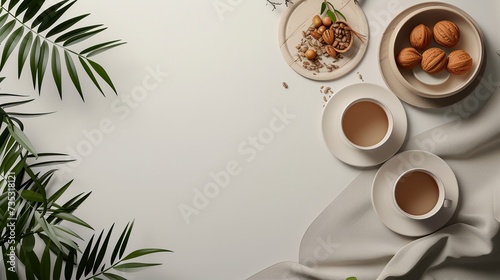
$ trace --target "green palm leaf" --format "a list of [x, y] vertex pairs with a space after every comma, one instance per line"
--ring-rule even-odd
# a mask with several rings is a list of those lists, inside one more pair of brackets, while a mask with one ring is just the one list
[[[96, 242], [95, 243], [94, 247], [91, 252], [88, 259], [85, 263], [85, 267], [84, 274], [87, 275], [91, 272], [93, 267], [95, 266], [95, 262], [99, 249], [99, 247], [102, 245], [100, 244], [104, 231], [105, 230], [102, 230]], [[78, 279], [78, 274], [77, 277]]]
[[76, 274], [76, 279], [79, 279], [83, 273], [85, 269], [86, 265], [88, 261], [88, 258], [91, 252], [93, 241], [93, 240], [95, 236], [94, 234], [90, 239], [88, 244], [87, 245], [83, 254], [80, 259], [80, 262], [79, 262]]
[[[5, 66], [10, 55], [14, 52], [15, 48], [19, 47], [17, 60], [18, 68], [18, 78], [20, 78], [28, 56], [33, 87], [41, 94], [43, 81], [46, 77], [45, 73], [49, 62], [52, 70], [50, 77], [54, 80], [58, 94], [62, 99], [63, 68], [66, 68], [73, 85], [84, 101], [79, 68], [84, 70], [85, 76], [89, 78], [97, 89], [104, 95], [104, 91], [100, 84], [100, 78], [116, 93], [117, 92], [109, 76], [101, 65], [88, 61], [89, 57], [95, 56], [123, 44], [120, 40], [115, 40], [94, 44], [80, 52], [71, 49], [77, 44], [87, 40], [107, 29], [100, 24], [80, 26], [76, 28], [72, 27], [88, 16], [88, 13], [71, 17], [67, 15], [70, 8], [74, 6], [77, 0], [55, 0], [53, 4], [45, 6], [50, 1], [42, 0], [3, 0], [0, 8], [0, 51], [2, 55], [0, 62], [0, 70]], [[79, 65], [74, 64], [75, 59], [80, 61]], [[48, 39], [58, 35], [55, 40]], [[7, 43], [1, 44], [6, 39]], [[62, 18], [68, 18], [62, 22]], [[64, 58], [65, 63], [61, 63]]]
[[68, 73], [73, 83], [76, 88], [82, 99], [83, 101], [84, 99], [83, 94], [78, 76], [78, 74], [74, 63], [70, 55], [69, 56], [69, 52], [65, 51], [64, 56], [65, 54], [65, 60]]
[[86, 72], [89, 77], [95, 85], [103, 95], [104, 96], [105, 96], [103, 91], [96, 78], [92, 71], [83, 58], [79, 57], [79, 60], [82, 66]]
[[64, 13], [70, 6], [76, 2], [76, 0], [66, 6], [62, 8], [61, 7], [70, 0], [64, 0], [53, 5], [37, 16], [32, 22], [31, 27], [33, 30], [36, 26], [40, 25], [36, 32], [40, 32], [39, 33], [45, 30], [57, 21]]
[[35, 155], [37, 155], [37, 154], [31, 142], [20, 128], [19, 129], [16, 125], [8, 124], [7, 126], [9, 131], [14, 139], [27, 150], [31, 153]]
[[15, 20], [12, 20], [7, 23], [8, 24], [3, 25], [0, 29], [0, 43], [7, 38], [7, 37], [13, 29], [15, 25]]
[[31, 3], [30, 1], [23, 1], [18, 7], [16, 11], [15, 16], [17, 17], [28, 8]]
[[47, 221], [37, 212], [35, 212], [35, 216], [34, 214], [35, 219], [41, 228], [54, 244], [60, 251], [64, 251], [61, 243], [59, 239], [55, 233], [54, 229], [53, 229], [51, 224], [47, 223]]
[[117, 93], [116, 89], [111, 79], [103, 67], [97, 63], [91, 60], [88, 60], [88, 61], [90, 65], [103, 80], [112, 88], [115, 93]]
[[21, 76], [22, 70], [26, 60], [30, 52], [30, 50], [32, 46], [33, 38], [33, 34], [32, 32], [28, 32], [23, 39], [20, 44], [18, 58], [18, 78]]
[[121, 260], [125, 261], [123, 260], [128, 260], [140, 257], [146, 255], [163, 252], [171, 252], [173, 251], [163, 249], [149, 248], [145, 249], [140, 249], [128, 254], [128, 255]]
[[39, 92], [41, 92], [41, 88], [47, 65], [49, 57], [49, 48], [48, 44], [45, 40], [42, 44], [40, 51], [40, 55], [37, 70], [37, 76], [38, 86]]
[[3, 14], [5, 15], [0, 16], [0, 27], [2, 27], [8, 18], [8, 14]]
[[101, 24], [96, 24], [98, 25], [94, 25], [78, 28], [73, 30], [65, 33], [57, 38], [56, 38], [55, 42], [58, 43], [60, 43], [70, 39], [75, 36], [77, 36], [101, 26], [103, 25]]
[[129, 223], [128, 223], [121, 234], [114, 248], [111, 257], [111, 261], [109, 261], [113, 264], [120, 251], [122, 246], [123, 246], [123, 241], [125, 237], [131, 229], [132, 227], [133, 226]]
[[67, 258], [65, 268], [65, 279], [67, 280], [71, 279], [73, 273], [76, 255], [76, 250], [70, 250], [70, 251]]
[[51, 67], [54, 81], [56, 85], [60, 97], [62, 100], [62, 80], [61, 61], [58, 49], [57, 47], [53, 47], [52, 52], [52, 56]]
[[31, 0], [28, 2], [30, 2], [24, 14], [24, 16], [22, 22], [25, 23], [31, 19], [38, 13], [42, 6], [45, 1], [46, 0]]
[[[95, 52], [106, 48], [111, 47], [111, 48], [118, 45], [124, 44], [124, 42], [120, 42], [120, 40], [112, 40], [114, 41], [110, 41], [92, 46], [81, 51], [80, 54], [81, 55], [86, 55], [84, 54]], [[87, 55], [88, 58], [91, 55]], [[118, 43], [119, 42], [121, 43]]]
[[85, 14], [67, 20], [61, 23], [54, 27], [48, 32], [46, 36], [49, 37], [51, 37], [62, 32], [66, 30], [81, 20], [91, 14]]
[[114, 269], [119, 271], [126, 272], [136, 272], [150, 267], [157, 266], [161, 265], [161, 263], [146, 263], [136, 262], [132, 262], [130, 263], [126, 263], [115, 266]]
[[127, 280], [127, 279], [118, 275], [111, 273], [104, 273], [103, 275], [107, 277], [112, 280]]
[[[10, 1], [8, 8], [8, 10], [12, 10], [12, 8], [20, 1], [18, 0], [12, 0], [14, 1]], [[3, 3], [2, 4], [3, 6]]]
[[24, 31], [23, 27], [19, 27], [16, 31], [13, 32], [5, 44], [4, 49], [2, 54], [2, 58], [0, 62], [0, 71], [4, 66], [11, 53], [12, 53], [19, 42], [22, 36]]
[[37, 36], [34, 41], [31, 48], [30, 55], [30, 67], [33, 86], [35, 89], [36, 85], [37, 69], [41, 51], [41, 46], [40, 37]]
[[42, 256], [40, 264], [40, 270], [41, 280], [50, 280], [51, 271], [51, 267], [50, 246], [50, 241], [49, 243], [45, 248], [43, 253]]
[[114, 223], [109, 230], [105, 239], [97, 256], [93, 265], [93, 270], [91, 271], [95, 274], [100, 266], [104, 258], [109, 242], [114, 226]]
[[81, 34], [74, 36], [64, 42], [63, 45], [65, 47], [70, 46], [83, 41], [103, 31], [107, 29], [108, 28], [99, 28], [99, 29], [91, 31]]
[[61, 253], [60, 252], [57, 256], [54, 266], [52, 276], [52, 280], [60, 280], [61, 278], [62, 269], [63, 261], [63, 257]]

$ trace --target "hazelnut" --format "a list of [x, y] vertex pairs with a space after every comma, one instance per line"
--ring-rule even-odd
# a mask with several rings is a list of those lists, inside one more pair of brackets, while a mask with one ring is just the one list
[[410, 34], [410, 43], [414, 48], [419, 49], [425, 49], [430, 45], [432, 38], [432, 33], [429, 27], [428, 27], [423, 24], [420, 24], [413, 28], [413, 29]]
[[397, 61], [398, 66], [404, 69], [411, 69], [415, 67], [420, 64], [422, 57], [421, 55], [416, 49], [408, 47], [401, 50], [398, 54], [396, 58], [396, 63]]
[[315, 28], [319, 28], [323, 23], [321, 17], [319, 15], [315, 15], [312, 19], [312, 22], [315, 27]]
[[314, 60], [317, 56], [317, 53], [315, 49], [308, 49], [305, 53], [306, 58], [310, 60]]
[[322, 22], [324, 26], [328, 28], [329, 27], [331, 26], [333, 22], [332, 21], [330, 17], [326, 16], [324, 18], [323, 16]]
[[471, 56], [466, 52], [462, 50], [455, 50], [450, 53], [448, 57], [448, 61], [447, 70], [452, 74], [461, 75], [467, 73], [472, 67], [472, 61], [473, 63]]
[[446, 67], [447, 63], [447, 58], [446, 54], [442, 49], [438, 48], [431, 48], [427, 50], [426, 50], [422, 55], [421, 65], [423, 70], [429, 73], [436, 73], [440, 71]]
[[321, 26], [317, 29], [317, 31], [318, 33], [323, 34], [326, 29], [327, 28], [323, 25]]
[[450, 48], [455, 46], [458, 42], [460, 38], [460, 31], [458, 26], [454, 23], [447, 20], [443, 20], [438, 22], [434, 25], [433, 32], [435, 41], [440, 45]]

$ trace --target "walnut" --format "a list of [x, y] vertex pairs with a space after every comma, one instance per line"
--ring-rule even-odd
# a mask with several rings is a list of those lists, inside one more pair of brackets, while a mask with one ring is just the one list
[[332, 45], [335, 39], [335, 35], [333, 31], [329, 29], [327, 31], [326, 29], [322, 35], [323, 38], [325, 43], [328, 45]]
[[397, 61], [398, 66], [404, 69], [411, 69], [415, 67], [420, 64], [422, 57], [420, 53], [415, 49], [410, 47], [401, 50], [398, 54], [396, 58], [396, 63]]
[[337, 52], [334, 48], [333, 46], [327, 45], [325, 46], [325, 50], [331, 57], [335, 58], [337, 56]]
[[447, 20], [443, 20], [438, 22], [434, 25], [433, 32], [435, 41], [439, 44], [445, 47], [450, 48], [455, 46], [458, 42], [460, 38], [460, 30], [458, 26], [454, 23]]
[[432, 33], [430, 29], [430, 28], [423, 24], [420, 24], [413, 28], [413, 29], [410, 34], [410, 43], [414, 48], [422, 50], [422, 49], [426, 49], [430, 44], [432, 39]]
[[450, 73], [458, 75], [461, 75], [467, 73], [472, 67], [472, 63], [473, 61], [470, 55], [466, 52], [462, 50], [456, 50], [452, 52], [451, 52], [448, 57], [448, 62], [447, 69]]
[[446, 67], [448, 62], [446, 54], [442, 49], [438, 48], [431, 48], [427, 50], [422, 54], [421, 66], [423, 70], [429, 73], [436, 73], [440, 71]]

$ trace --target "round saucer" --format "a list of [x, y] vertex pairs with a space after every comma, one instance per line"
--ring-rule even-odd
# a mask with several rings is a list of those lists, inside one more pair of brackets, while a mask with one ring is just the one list
[[[358, 167], [368, 167], [377, 165], [385, 161], [394, 155], [401, 147], [406, 137], [407, 127], [407, 120], [406, 113], [402, 104], [399, 99], [388, 90], [378, 85], [365, 83], [358, 83], [346, 87], [335, 93], [329, 100], [324, 109], [322, 117], [322, 131], [324, 140], [330, 152], [340, 160], [350, 165]], [[393, 133], [386, 143], [374, 150], [363, 150], [357, 149], [350, 145], [345, 141], [340, 123], [344, 108], [354, 101], [363, 98], [370, 98], [376, 100], [385, 106], [390, 110], [393, 117]]]
[[[475, 88], [479, 83], [479, 79], [476, 78], [474, 81], [461, 91], [450, 96], [439, 98], [433, 98], [420, 96], [419, 93], [413, 91], [404, 86], [398, 79], [391, 67], [389, 56], [390, 55], [389, 51], [392, 37], [395, 30], [399, 23], [407, 17], [407, 16], [415, 11], [425, 7], [434, 6], [445, 7], [454, 9], [456, 7], [447, 3], [435, 2], [428, 2], [415, 5], [405, 10], [395, 17], [389, 24], [382, 37], [379, 49], [379, 62], [380, 68], [384, 81], [391, 91], [403, 101], [413, 106], [426, 109], [435, 108], [442, 108], [456, 103], [468, 96]], [[464, 14], [475, 26], [480, 37], [483, 38], [481, 31], [474, 19], [468, 15]], [[486, 63], [481, 63], [481, 65], [478, 76], [480, 78], [483, 74]]]
[[[415, 237], [429, 234], [439, 229], [447, 223], [454, 213], [457, 207], [459, 196], [458, 184], [455, 176], [452, 170], [444, 160], [429, 152], [412, 150], [403, 152], [395, 156], [382, 165], [376, 174], [372, 186], [372, 203], [375, 211], [380, 220], [389, 228], [395, 232], [402, 235]], [[425, 220], [413, 220], [406, 217], [399, 213], [393, 203], [392, 187], [399, 176], [405, 172], [414, 168], [423, 168], [430, 171], [440, 178], [445, 188], [446, 196], [452, 203], [450, 207], [441, 209], [437, 214], [430, 218]]]

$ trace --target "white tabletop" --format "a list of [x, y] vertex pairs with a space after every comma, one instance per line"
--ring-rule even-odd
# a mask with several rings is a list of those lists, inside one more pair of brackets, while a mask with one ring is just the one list
[[[84, 80], [86, 103], [82, 102], [69, 85], [61, 102], [48, 78], [40, 98], [32, 89], [27, 71], [20, 81], [11, 78], [2, 83], [2, 91], [33, 94], [37, 101], [24, 107], [34, 111], [58, 111], [52, 115], [26, 120], [26, 131], [39, 151], [68, 153], [79, 161], [62, 167], [58, 181], [65, 182], [74, 178], [73, 194], [92, 191], [92, 196], [76, 213], [99, 231], [116, 222], [119, 229], [135, 218], [135, 228], [128, 248], [159, 247], [175, 250], [172, 254], [153, 255], [145, 259], [165, 264], [136, 274], [136, 279], [243, 279], [279, 261], [297, 261], [300, 241], [308, 226], [360, 171], [343, 163], [330, 154], [322, 138], [320, 124], [324, 101], [320, 88], [329, 85], [335, 92], [348, 85], [361, 82], [358, 71], [365, 82], [385, 86], [378, 65], [378, 50], [382, 32], [393, 17], [419, 0], [360, 1], [370, 26], [370, 40], [366, 54], [359, 66], [343, 78], [329, 82], [316, 82], [301, 77], [285, 64], [278, 47], [277, 28], [284, 5], [275, 10], [263, 0], [244, 1], [240, 0], [183, 1], [126, 0], [119, 2], [88, 0], [78, 2], [73, 9], [74, 14], [90, 12], [87, 23], [102, 23], [110, 28], [97, 39], [122, 39], [129, 43], [95, 58], [108, 70], [119, 92], [118, 98], [108, 89], [106, 99], [95, 91], [90, 81]], [[476, 1], [446, 1], [465, 10], [477, 21], [485, 36], [489, 68], [494, 69], [493, 80], [498, 80], [500, 38], [498, 34], [500, 2], [492, 0]], [[441, 110], [423, 110], [406, 105], [410, 136], [445, 122]], [[3, 75], [15, 78], [16, 68], [13, 62]]]

